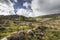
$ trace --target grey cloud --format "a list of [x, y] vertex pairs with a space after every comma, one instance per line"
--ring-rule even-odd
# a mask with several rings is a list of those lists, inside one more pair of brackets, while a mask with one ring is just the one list
[[[41, 12], [50, 13], [60, 13], [60, 0], [33, 0], [32, 3], [32, 7], [33, 11], [34, 9]], [[35, 2], [34, 3], [34, 1], [35, 1]], [[35, 3], [37, 4], [34, 4]], [[37, 7], [37, 5], [38, 5], [38, 6]], [[34, 6], [36, 7], [33, 7]]]
[[[9, 5], [10, 5], [10, 0], [0, 0], [0, 3], [3, 3]], [[3, 5], [4, 4], [2, 4], [2, 5]]]
[[[9, 7], [12, 3], [13, 5], [16, 3], [13, 3], [18, 1], [16, 0], [0, 0], [0, 4], [1, 3], [7, 4]], [[12, 2], [12, 1], [13, 1], [14, 2]], [[2, 5], [3, 5], [4, 4], [2, 4]]]
[[[28, 5], [31, 6], [31, 8], [33, 12], [28, 12], [28, 15], [32, 16], [33, 15], [33, 16], [41, 16], [41, 15], [53, 14], [53, 13], [60, 13], [60, 0], [32, 0], [31, 5]], [[0, 0], [0, 3], [4, 3], [4, 4], [11, 5], [11, 1], [10, 0]], [[25, 15], [26, 14], [26, 12], [24, 12], [25, 14], [22, 14]], [[17, 2], [17, 0], [15, 0], [15, 2]], [[19, 15], [20, 13], [18, 14], [18, 12], [17, 13], [18, 15]], [[25, 9], [24, 11], [27, 10]], [[12, 6], [13, 8], [15, 8]], [[21, 11], [18, 11], [21, 12]], [[2, 4], [2, 5], [4, 5]], [[28, 11], [30, 11], [28, 10]], [[14, 1], [14, 0], [13, 0]], [[13, 3], [14, 4], [14, 3]], [[26, 5], [25, 5], [26, 6]]]

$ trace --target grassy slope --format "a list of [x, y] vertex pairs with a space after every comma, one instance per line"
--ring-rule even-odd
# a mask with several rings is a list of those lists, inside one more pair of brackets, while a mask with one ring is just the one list
[[[33, 30], [36, 29], [38, 26], [45, 26], [45, 27], [48, 27], [48, 29], [45, 31], [44, 37], [43, 37], [43, 40], [59, 40], [60, 39], [60, 14], [56, 14], [56, 15], [54, 14], [54, 15], [46, 15], [46, 16], [42, 16], [43, 17], [27, 18], [22, 16], [17, 16], [15, 15], [15, 16], [2, 16], [0, 17], [0, 39], [6, 36], [14, 34], [15, 32], [20, 32], [20, 31], [23, 31], [26, 32], [27, 30]], [[37, 40], [37, 38], [35, 38], [35, 36], [31, 38], [33, 38], [33, 40]], [[39, 35], [40, 32], [39, 30], [42, 30], [40, 29], [38, 30], [38, 32], [39, 32], [38, 35]], [[25, 20], [24, 19], [21, 19], [21, 17], [25, 18]], [[4, 30], [1, 29], [3, 26]], [[31, 36], [31, 35], [26, 36], [26, 37]], [[32, 39], [29, 39], [32, 40]], [[23, 20], [23, 21], [22, 21]], [[37, 37], [37, 36], [36, 36]]]

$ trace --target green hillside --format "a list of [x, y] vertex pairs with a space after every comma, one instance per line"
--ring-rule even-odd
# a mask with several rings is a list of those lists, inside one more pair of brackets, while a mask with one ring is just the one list
[[27, 17], [16, 15], [3, 16], [2, 14], [0, 17], [0, 39], [5, 38], [3, 37], [7, 37], [8, 40], [60, 40], [60, 14], [52, 14], [54, 15], [49, 15], [36, 17]]

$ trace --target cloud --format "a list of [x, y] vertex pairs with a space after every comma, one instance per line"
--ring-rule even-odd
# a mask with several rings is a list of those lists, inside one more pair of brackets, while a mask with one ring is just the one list
[[[38, 16], [47, 15], [51, 14], [60, 13], [60, 0], [34, 0], [30, 1], [26, 0], [25, 1], [26, 2], [22, 3], [23, 6], [27, 8], [27, 9], [22, 8], [16, 9], [17, 10], [16, 14], [21, 15], [23, 15], [28, 17], [31, 16], [29, 17], [34, 17]], [[13, 3], [9, 0], [0, 0], [0, 15], [14, 15], [15, 14], [14, 9], [15, 11], [13, 4], [14, 6], [16, 2], [17, 3], [18, 0], [13, 0], [14, 2]], [[30, 6], [31, 8], [32, 9], [29, 8]], [[18, 3], [17, 5], [19, 5]], [[16, 5], [16, 7], [17, 7], [17, 6]], [[23, 0], [23, 1], [24, 1], [24, 0]]]
[[30, 3], [26, 2], [22, 5], [25, 6], [27, 9], [29, 5], [30, 6], [31, 6], [32, 11], [24, 9], [20, 9], [17, 11], [17, 15], [18, 14], [26, 16], [29, 16], [33, 17], [45, 15], [53, 14], [57, 14], [60, 13], [60, 0], [31, 0], [33, 1], [29, 4]]
[[32, 17], [32, 13], [31, 10], [27, 10], [22, 8], [20, 9], [16, 9], [18, 10], [16, 14], [18, 15], [22, 15], [28, 17]]
[[19, 0], [14, 0], [16, 2]]
[[0, 0], [0, 3], [4, 3], [1, 5], [6, 4], [9, 6], [13, 5], [12, 4], [10, 0]]
[[[48, 15], [46, 14], [51, 14], [60, 13], [60, 0], [33, 0], [32, 3], [31, 7], [34, 13], [36, 11], [43, 15], [45, 14]], [[40, 13], [41, 12], [43, 13]], [[37, 13], [36, 12], [36, 14], [37, 14]]]
[[27, 2], [26, 2], [22, 5], [25, 6], [26, 8], [30, 8], [28, 7], [31, 6], [31, 4]]
[[13, 10], [14, 10], [13, 5], [9, 0], [0, 0], [0, 15], [11, 15], [15, 14]]
[[[41, 12], [36, 12], [38, 11], [32, 12], [32, 10], [25, 9], [21, 8], [22, 9], [17, 9], [17, 13], [15, 14], [20, 15], [22, 15], [28, 17], [32, 17], [41, 16], [43, 15], [39, 13], [43, 13]], [[47, 14], [42, 14], [44, 15], [45, 15]]]

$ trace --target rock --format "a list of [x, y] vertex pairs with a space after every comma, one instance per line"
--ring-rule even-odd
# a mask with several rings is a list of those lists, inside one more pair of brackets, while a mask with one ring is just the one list
[[0, 31], [2, 31], [6, 29], [5, 27], [0, 27]]
[[25, 33], [23, 32], [19, 32], [21, 33], [18, 33], [12, 36], [7, 38], [9, 40], [26, 40], [25, 35]]
[[2, 38], [4, 39], [0, 39], [3, 40], [8, 40], [7, 37]]
[[40, 31], [44, 31], [48, 28], [44, 26], [39, 26], [36, 28], [42, 30]]
[[32, 23], [29, 23], [28, 26], [31, 27], [32, 27]]
[[4, 24], [5, 20], [0, 20], [0, 24]]
[[28, 34], [32, 36], [34, 35], [34, 32], [32, 30], [28, 30], [27, 33]]
[[37, 40], [42, 40], [42, 38], [41, 37], [37, 37]]
[[20, 32], [19, 35], [20, 36], [25, 36], [25, 33], [24, 32]]
[[18, 36], [12, 36], [10, 37], [6, 38], [9, 40], [19, 40]]
[[44, 36], [44, 32], [41, 32], [40, 36], [43, 37]]

